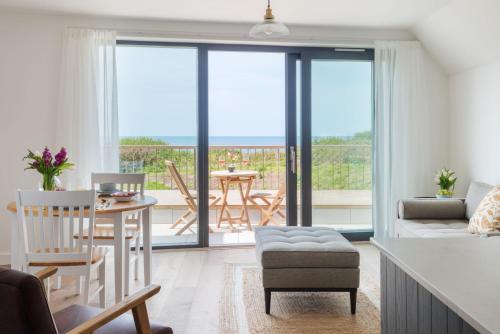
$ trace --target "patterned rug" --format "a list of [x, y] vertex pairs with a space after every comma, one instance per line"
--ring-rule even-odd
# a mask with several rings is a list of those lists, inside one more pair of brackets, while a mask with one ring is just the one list
[[349, 293], [292, 293], [278, 292], [272, 294], [271, 315], [266, 315], [264, 309], [264, 294], [259, 271], [254, 265], [232, 264], [227, 264], [225, 270], [225, 283], [220, 308], [220, 334], [287, 334], [312, 333], [363, 334], [380, 333], [380, 327], [379, 308], [379, 291], [375, 283], [361, 277], [362, 284], [358, 292], [357, 311], [356, 315], [350, 315]]

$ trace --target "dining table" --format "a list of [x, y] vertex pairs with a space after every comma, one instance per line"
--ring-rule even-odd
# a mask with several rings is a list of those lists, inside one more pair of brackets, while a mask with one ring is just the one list
[[[233, 171], [225, 170], [211, 171], [211, 177], [217, 178], [222, 192], [222, 199], [219, 217], [217, 220], [217, 227], [220, 227], [223, 221], [227, 221], [231, 229], [235, 229], [233, 223], [238, 222], [241, 224], [245, 223], [250, 232], [252, 229], [247, 204], [252, 186], [253, 183], [258, 174], [258, 171], [246, 170], [237, 170]], [[234, 216], [232, 215], [228, 201], [228, 195], [232, 185], [236, 186], [239, 192], [241, 203], [239, 216]]]
[[[106, 200], [104, 205], [98, 202], [96, 205], [95, 217], [106, 219], [113, 223], [114, 229], [114, 253], [115, 291], [115, 302], [119, 302], [124, 299], [125, 257], [125, 223], [128, 216], [142, 212], [142, 226], [144, 265], [144, 279], [146, 287], [151, 284], [152, 274], [152, 207], [158, 203], [154, 197], [145, 195], [136, 195], [133, 200], [126, 202], [119, 202], [114, 199], [110, 198]], [[11, 214], [11, 265], [12, 269], [26, 271], [28, 268], [23, 268], [24, 256], [22, 248], [20, 223], [18, 225], [16, 203], [12, 202], [7, 205], [7, 209]], [[84, 217], [88, 215], [88, 210], [85, 208]]]

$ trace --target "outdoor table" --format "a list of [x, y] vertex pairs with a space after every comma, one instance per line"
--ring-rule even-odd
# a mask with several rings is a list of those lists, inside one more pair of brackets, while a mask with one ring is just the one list
[[[130, 202], [117, 202], [113, 199], [110, 199], [110, 205], [100, 208], [96, 208], [95, 214], [96, 218], [106, 218], [113, 221], [114, 229], [114, 241], [115, 297], [115, 302], [121, 301], [124, 297], [125, 235], [125, 223], [127, 216], [137, 212], [142, 211], [142, 226], [144, 262], [144, 277], [146, 286], [151, 285], [152, 268], [151, 264], [152, 250], [152, 208], [157, 202], [156, 198], [149, 196], [138, 196]], [[23, 270], [23, 257], [21, 243], [20, 227], [17, 220], [17, 210], [15, 201], [8, 204], [7, 209], [12, 213], [11, 220], [11, 268], [18, 270]], [[87, 209], [83, 216], [88, 216]]]
[[[259, 173], [257, 171], [245, 170], [237, 170], [232, 172], [226, 171], [215, 171], [211, 172], [211, 176], [218, 179], [222, 192], [222, 202], [219, 216], [217, 222], [217, 227], [219, 227], [223, 221], [227, 221], [231, 229], [235, 229], [233, 223], [237, 221], [240, 223], [246, 223], [248, 230], [252, 230], [248, 211], [247, 204], [253, 181]], [[239, 216], [232, 216], [227, 199], [231, 185], [237, 185], [241, 200], [241, 208]]]

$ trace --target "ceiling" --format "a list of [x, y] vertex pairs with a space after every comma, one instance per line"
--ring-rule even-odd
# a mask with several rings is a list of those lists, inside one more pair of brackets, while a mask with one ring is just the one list
[[412, 30], [423, 44], [446, 69], [450, 73], [457, 73], [480, 66], [500, 61], [500, 0], [455, 0], [418, 23]]
[[[0, 6], [40, 10], [63, 13], [162, 19], [197, 21], [234, 22], [252, 23], [262, 18], [266, 4], [266, 0], [129, 0], [0, 0]], [[309, 25], [344, 26], [391, 28], [409, 28], [433, 12], [452, 1], [450, 0], [278, 0], [272, 0], [272, 5], [277, 19], [289, 24]]]
[[[278, 20], [290, 25], [360, 28], [404, 29], [413, 33], [449, 73], [458, 73], [471, 68], [495, 62], [500, 60], [500, 21], [497, 16], [500, 11], [500, 0], [271, 0], [274, 13]], [[262, 18], [267, 0], [81, 0], [0, 0], [0, 10], [4, 7], [62, 13], [179, 21], [190, 21], [251, 24]]]

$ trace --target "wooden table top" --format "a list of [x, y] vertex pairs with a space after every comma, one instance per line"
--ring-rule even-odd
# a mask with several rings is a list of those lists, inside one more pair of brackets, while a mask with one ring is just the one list
[[[121, 212], [138, 210], [153, 206], [157, 204], [157, 199], [151, 196], [136, 196], [135, 199], [129, 202], [118, 202], [111, 198], [107, 198], [111, 203], [108, 207], [98, 208], [96, 204], [96, 215], [104, 214], [117, 213]], [[10, 202], [7, 206], [7, 210], [13, 213], [17, 213], [16, 202]]]
[[246, 170], [235, 170], [234, 172], [230, 172], [227, 170], [220, 170], [218, 171], [213, 171], [211, 172], [211, 176], [219, 178], [233, 178], [250, 177], [254, 177], [258, 175], [258, 171]]

